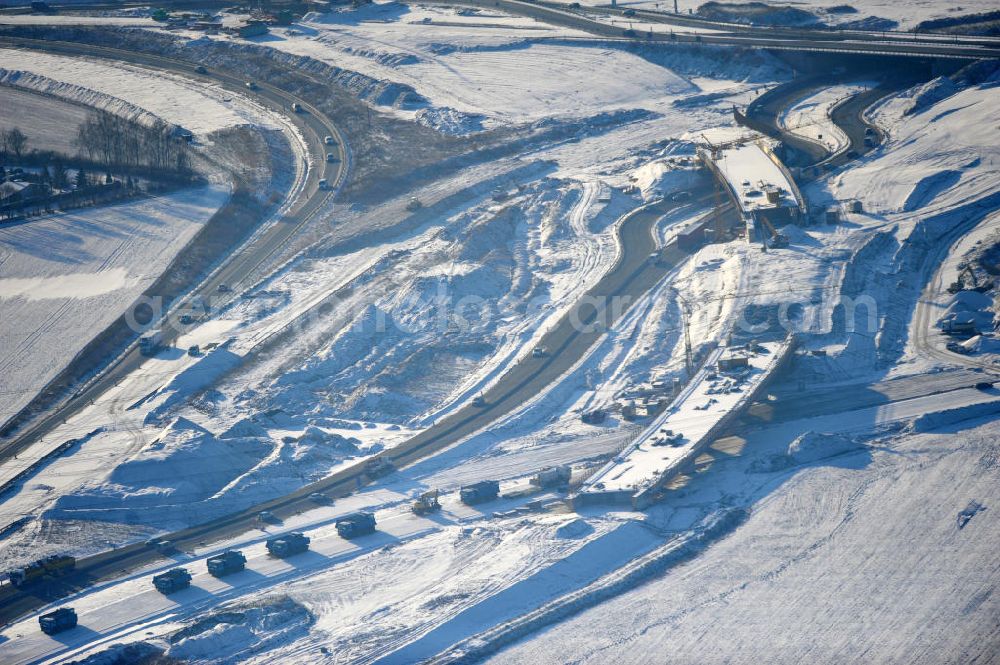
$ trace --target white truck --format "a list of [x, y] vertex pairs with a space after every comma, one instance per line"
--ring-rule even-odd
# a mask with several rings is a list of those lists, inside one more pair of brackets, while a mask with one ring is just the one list
[[144, 355], [151, 355], [157, 352], [163, 346], [164, 336], [162, 330], [158, 329], [148, 331], [139, 338], [139, 346], [140, 352]]

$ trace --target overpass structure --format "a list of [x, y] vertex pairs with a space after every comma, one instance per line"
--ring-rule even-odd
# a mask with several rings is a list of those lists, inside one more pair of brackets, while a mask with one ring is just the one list
[[699, 150], [699, 156], [725, 188], [747, 226], [747, 237], [752, 240], [757, 234], [765, 245], [779, 246], [786, 242], [781, 234], [776, 231], [776, 226], [799, 222], [805, 214], [805, 202], [792, 176], [772, 151], [758, 142], [739, 142], [722, 147], [714, 147]]
[[698, 457], [748, 405], [755, 401], [771, 378], [784, 364], [793, 348], [794, 338], [788, 337], [783, 340], [760, 343], [752, 342], [740, 347], [718, 347], [709, 354], [705, 363], [664, 412], [657, 416], [629, 446], [587, 480], [572, 499], [575, 507], [599, 504], [629, 504], [636, 509], [642, 509], [655, 501], [666, 484]]

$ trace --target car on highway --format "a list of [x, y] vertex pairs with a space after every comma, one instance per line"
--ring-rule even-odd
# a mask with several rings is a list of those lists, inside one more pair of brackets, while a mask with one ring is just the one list
[[329, 163], [334, 163], [338, 161], [340, 161], [339, 160], [338, 156], [334, 153], [327, 153], [326, 157], [326, 161]]
[[990, 390], [994, 387], [994, 383], [990, 381], [982, 381], [976, 383], [974, 387], [978, 390], [982, 391], [986, 391]]
[[291, 111], [295, 113], [299, 113], [303, 110], [301, 105], [296, 102], [291, 105]]
[[207, 70], [204, 66], [200, 65], [199, 65], [195, 67], [195, 69], [196, 73], [201, 74], [207, 74]]
[[189, 356], [194, 357], [201, 356], [202, 352], [199, 345], [196, 344], [189, 347], [187, 352]]
[[263, 523], [274, 524], [280, 524], [281, 520], [275, 515], [270, 511], [265, 510], [258, 513], [258, 517], [259, 521]]
[[220, 293], [228, 293], [232, 291], [231, 287], [224, 283], [218, 285], [217, 290]]
[[168, 540], [157, 538], [146, 541], [145, 546], [162, 553], [170, 552], [174, 550], [172, 543]]
[[179, 318], [179, 323], [182, 325], [191, 325], [194, 321], [194, 317], [189, 313], [183, 313]]
[[328, 181], [324, 178], [325, 179], [320, 179], [318, 182], [318, 188], [321, 190], [325, 190], [329, 189]]
[[254, 81], [250, 80], [252, 81], [247, 81], [245, 85], [250, 90], [255, 90], [259, 87], [257, 85]]
[[548, 356], [548, 349], [543, 346], [538, 346], [533, 348], [531, 354], [533, 358], [542, 358]]
[[628, 37], [636, 37], [637, 35], [636, 31], [632, 29], [627, 29], [622, 32], [623, 36]]
[[334, 137], [329, 135], [324, 138], [324, 143], [327, 145], [336, 145], [336, 141], [335, 141]]
[[322, 505], [326, 505], [332, 503], [332, 499], [327, 495], [320, 492], [314, 492], [309, 495], [309, 499], [314, 503]]
[[636, 15], [636, 11], [633, 9], [627, 9], [622, 12], [623, 16], [630, 17], [632, 17]]

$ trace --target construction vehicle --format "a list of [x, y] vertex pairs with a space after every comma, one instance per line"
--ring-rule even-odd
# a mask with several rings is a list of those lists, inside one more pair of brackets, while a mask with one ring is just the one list
[[572, 474], [570, 466], [566, 465], [560, 465], [547, 468], [541, 471], [529, 480], [531, 484], [542, 488], [563, 486], [568, 484]]
[[765, 216], [761, 215], [757, 217], [770, 235], [770, 240], [769, 245], [773, 248], [787, 248], [789, 245], [789, 241], [787, 237], [776, 229], [770, 221]]
[[422, 493], [412, 504], [411, 509], [414, 514], [422, 516], [441, 509], [439, 499], [439, 494], [438, 490], [433, 490]]
[[949, 285], [947, 289], [948, 293], [953, 294], [963, 290], [979, 290], [978, 280], [972, 268], [967, 264], [960, 265], [961, 270], [956, 280]]
[[245, 569], [246, 559], [242, 552], [234, 550], [227, 550], [221, 554], [208, 558], [207, 563], [208, 572], [215, 577], [222, 577], [229, 574], [241, 571]]
[[76, 561], [74, 557], [66, 555], [50, 555], [9, 573], [10, 582], [15, 586], [21, 586], [44, 579], [58, 577], [72, 572], [75, 568]]
[[335, 525], [338, 533], [343, 538], [350, 539], [375, 532], [376, 521], [373, 513], [363, 512], [357, 512], [343, 516], [336, 521]]
[[391, 474], [396, 470], [394, 465], [389, 459], [382, 457], [376, 457], [368, 461], [365, 465], [365, 475], [370, 479], [376, 479]]
[[139, 350], [144, 355], [151, 355], [155, 353], [162, 347], [164, 338], [162, 330], [156, 329], [145, 332], [139, 339]]
[[286, 558], [309, 550], [310, 539], [300, 532], [293, 532], [266, 541], [266, 548], [271, 556], [279, 558]]
[[171, 594], [189, 587], [192, 576], [185, 568], [175, 568], [153, 577], [153, 584], [157, 591], [165, 595]]
[[467, 505], [472, 505], [485, 502], [496, 499], [499, 494], [499, 482], [495, 480], [487, 480], [468, 485], [460, 488], [460, 500]]
[[63, 607], [39, 617], [39, 624], [42, 632], [51, 635], [70, 629], [77, 626], [78, 620], [77, 615], [74, 609], [70, 607]]

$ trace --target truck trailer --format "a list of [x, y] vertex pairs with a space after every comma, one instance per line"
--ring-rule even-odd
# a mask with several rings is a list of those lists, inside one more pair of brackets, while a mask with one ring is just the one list
[[222, 577], [229, 574], [241, 571], [245, 569], [246, 559], [242, 552], [234, 550], [227, 550], [221, 554], [211, 557], [207, 561], [207, 568], [209, 573], [216, 577]]
[[192, 577], [188, 571], [184, 568], [175, 568], [153, 577], [153, 584], [157, 591], [166, 595], [182, 590], [189, 587]]
[[266, 547], [270, 555], [280, 558], [286, 558], [309, 550], [310, 539], [300, 532], [292, 532], [266, 541]]
[[461, 487], [460, 492], [460, 500], [467, 505], [472, 505], [485, 502], [497, 498], [499, 491], [499, 482], [495, 480], [488, 480]]
[[52, 578], [67, 574], [74, 570], [76, 561], [74, 557], [66, 555], [50, 555], [9, 573], [10, 582], [15, 586], [21, 586], [47, 578]]
[[164, 336], [162, 330], [158, 329], [148, 331], [139, 338], [139, 346], [140, 352], [144, 355], [151, 355], [157, 352], [163, 345]]
[[42, 631], [49, 635], [55, 634], [72, 628], [77, 626], [78, 620], [77, 615], [74, 609], [70, 607], [63, 607], [39, 617], [39, 624]]
[[336, 521], [336, 528], [339, 535], [346, 539], [350, 539], [375, 532], [376, 522], [375, 518], [372, 513], [364, 512], [357, 512], [343, 516]]

